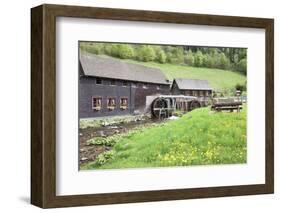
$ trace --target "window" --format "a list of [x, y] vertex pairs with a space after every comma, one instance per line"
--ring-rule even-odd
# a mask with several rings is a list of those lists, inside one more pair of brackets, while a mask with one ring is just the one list
[[128, 98], [126, 97], [122, 97], [120, 100], [120, 107], [123, 111], [124, 110], [128, 108]]
[[192, 95], [195, 96], [197, 96], [198, 95], [197, 91], [192, 91]]
[[113, 97], [107, 99], [107, 108], [110, 110], [114, 110], [116, 106], [116, 98], [111, 98]]
[[122, 86], [126, 87], [128, 84], [128, 82], [127, 81], [123, 81], [122, 84]]
[[210, 93], [209, 91], [205, 91], [205, 96], [208, 97], [209, 97]]
[[199, 96], [204, 96], [204, 91], [199, 91]]
[[190, 90], [186, 90], [188, 91], [185, 91], [185, 95], [189, 96], [193, 95], [192, 94]]
[[92, 100], [92, 109], [96, 111], [100, 111], [102, 106], [102, 98], [100, 97], [93, 97]]
[[110, 83], [110, 85], [115, 86], [116, 85], [116, 81], [115, 80], [111, 80]]
[[147, 84], [143, 84], [143, 88], [146, 89], [148, 88], [148, 85]]
[[102, 79], [100, 78], [96, 78], [96, 85], [101, 85], [102, 83]]

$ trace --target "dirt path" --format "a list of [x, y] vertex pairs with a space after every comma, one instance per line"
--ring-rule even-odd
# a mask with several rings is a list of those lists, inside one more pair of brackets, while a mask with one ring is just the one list
[[106, 137], [111, 136], [115, 134], [119, 134], [128, 132], [128, 131], [136, 128], [145, 126], [149, 126], [154, 123], [158, 123], [162, 122], [159, 120], [155, 120], [148, 119], [144, 120], [139, 120], [133, 121], [126, 123], [120, 123], [112, 125], [97, 127], [89, 127], [84, 129], [80, 129], [79, 132], [79, 162], [80, 166], [82, 166], [90, 162], [91, 162], [95, 161], [98, 155], [103, 152], [111, 150], [112, 148], [111, 146], [99, 145], [87, 145], [87, 140], [97, 137]]

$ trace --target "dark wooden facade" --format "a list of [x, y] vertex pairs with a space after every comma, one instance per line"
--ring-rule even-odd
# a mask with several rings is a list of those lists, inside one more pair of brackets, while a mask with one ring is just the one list
[[170, 94], [170, 84], [161, 70], [140, 65], [128, 63], [111, 57], [104, 57], [87, 53], [81, 53], [79, 63], [79, 118], [85, 118], [109, 116], [144, 113], [146, 105], [146, 96], [161, 94]]
[[[194, 96], [197, 97], [211, 97], [212, 95], [212, 88], [209, 86], [207, 81], [190, 79], [180, 79], [184, 81], [179, 87], [178, 79], [175, 79], [172, 84], [171, 89], [171, 94], [176, 95]], [[195, 84], [199, 82], [201, 85], [199, 86]]]
[[[146, 96], [150, 95], [163, 94], [169, 94], [170, 90], [170, 86], [167, 84], [156, 84], [141, 82], [135, 82], [124, 80], [120, 80], [105, 78], [101, 78], [84, 76], [80, 76], [79, 87], [79, 117], [81, 118], [100, 117], [105, 116], [124, 115], [129, 114], [140, 113], [144, 112], [146, 100]], [[96, 109], [93, 105], [93, 99], [101, 97], [101, 106]], [[115, 99], [115, 106], [113, 107], [108, 106], [109, 99]], [[122, 104], [120, 99], [127, 100], [127, 106]]]

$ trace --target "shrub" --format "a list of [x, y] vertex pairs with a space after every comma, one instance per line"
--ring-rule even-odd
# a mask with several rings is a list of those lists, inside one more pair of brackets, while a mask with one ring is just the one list
[[99, 137], [93, 138], [87, 141], [87, 144], [90, 145], [100, 145], [113, 146], [118, 142], [120, 141], [121, 137], [120, 135], [113, 135], [115, 136], [103, 137]]
[[138, 49], [137, 54], [137, 60], [145, 62], [152, 61], [154, 61], [156, 57], [155, 51], [154, 50], [151, 46], [147, 45], [143, 45]]
[[184, 63], [190, 66], [194, 66], [194, 60], [195, 62], [194, 56], [191, 50], [189, 50], [185, 56], [184, 59]]
[[228, 58], [226, 57], [224, 53], [220, 53], [219, 55], [219, 59], [217, 60], [219, 60], [219, 64], [218, 68], [224, 69], [228, 69], [230, 66], [230, 62]]
[[160, 50], [157, 54], [157, 62], [161, 63], [163, 63], [161, 64], [166, 63], [167, 56], [166, 55], [164, 51], [162, 50]]
[[109, 151], [102, 153], [98, 155], [96, 160], [96, 164], [101, 165], [105, 164], [106, 162], [114, 158], [115, 152], [116, 151], [113, 150]]
[[134, 50], [131, 45], [125, 44], [116, 44], [118, 45], [113, 45], [111, 49], [111, 55], [122, 59], [130, 59], [134, 58], [135, 52], [134, 54]]
[[194, 65], [197, 67], [202, 67], [203, 63], [203, 55], [201, 51], [197, 51], [195, 55]]
[[241, 59], [237, 65], [236, 68], [238, 71], [244, 74], [248, 73], [247, 72], [247, 59]]
[[176, 47], [172, 49], [172, 62], [176, 64], [183, 64], [184, 62], [184, 51], [182, 47]]
[[105, 45], [104, 46], [104, 54], [111, 56], [114, 55], [112, 53], [112, 49], [113, 45], [111, 44], [107, 44]]
[[89, 43], [91, 44], [82, 43], [81, 45], [81, 49], [93, 54], [98, 54], [96, 55], [102, 54], [104, 53], [103, 48], [104, 50], [103, 45], [104, 44], [96, 43]]
[[173, 57], [172, 53], [169, 52], [167, 53], [166, 54], [167, 57], [166, 60], [168, 63], [172, 63], [173, 61]]
[[246, 91], [246, 83], [244, 84], [239, 84], [239, 83], [235, 85], [235, 89], [241, 91], [241, 92]]
[[211, 55], [213, 63], [213, 67], [211, 68], [219, 68], [220, 64], [220, 57], [218, 51], [213, 51]]
[[203, 62], [206, 67], [210, 68], [214, 68], [215, 67], [214, 64], [215, 66], [215, 61], [213, 57], [211, 55], [207, 54], [206, 55], [204, 58], [204, 61]]

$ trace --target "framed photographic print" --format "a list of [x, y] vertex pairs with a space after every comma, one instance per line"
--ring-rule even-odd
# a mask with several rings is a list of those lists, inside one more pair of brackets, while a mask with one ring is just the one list
[[170, 200], [273, 193], [274, 189], [274, 25], [273, 19], [193, 14], [55, 5], [42, 5], [31, 9], [31, 97], [32, 114], [31, 169], [31, 203], [42, 208]]

